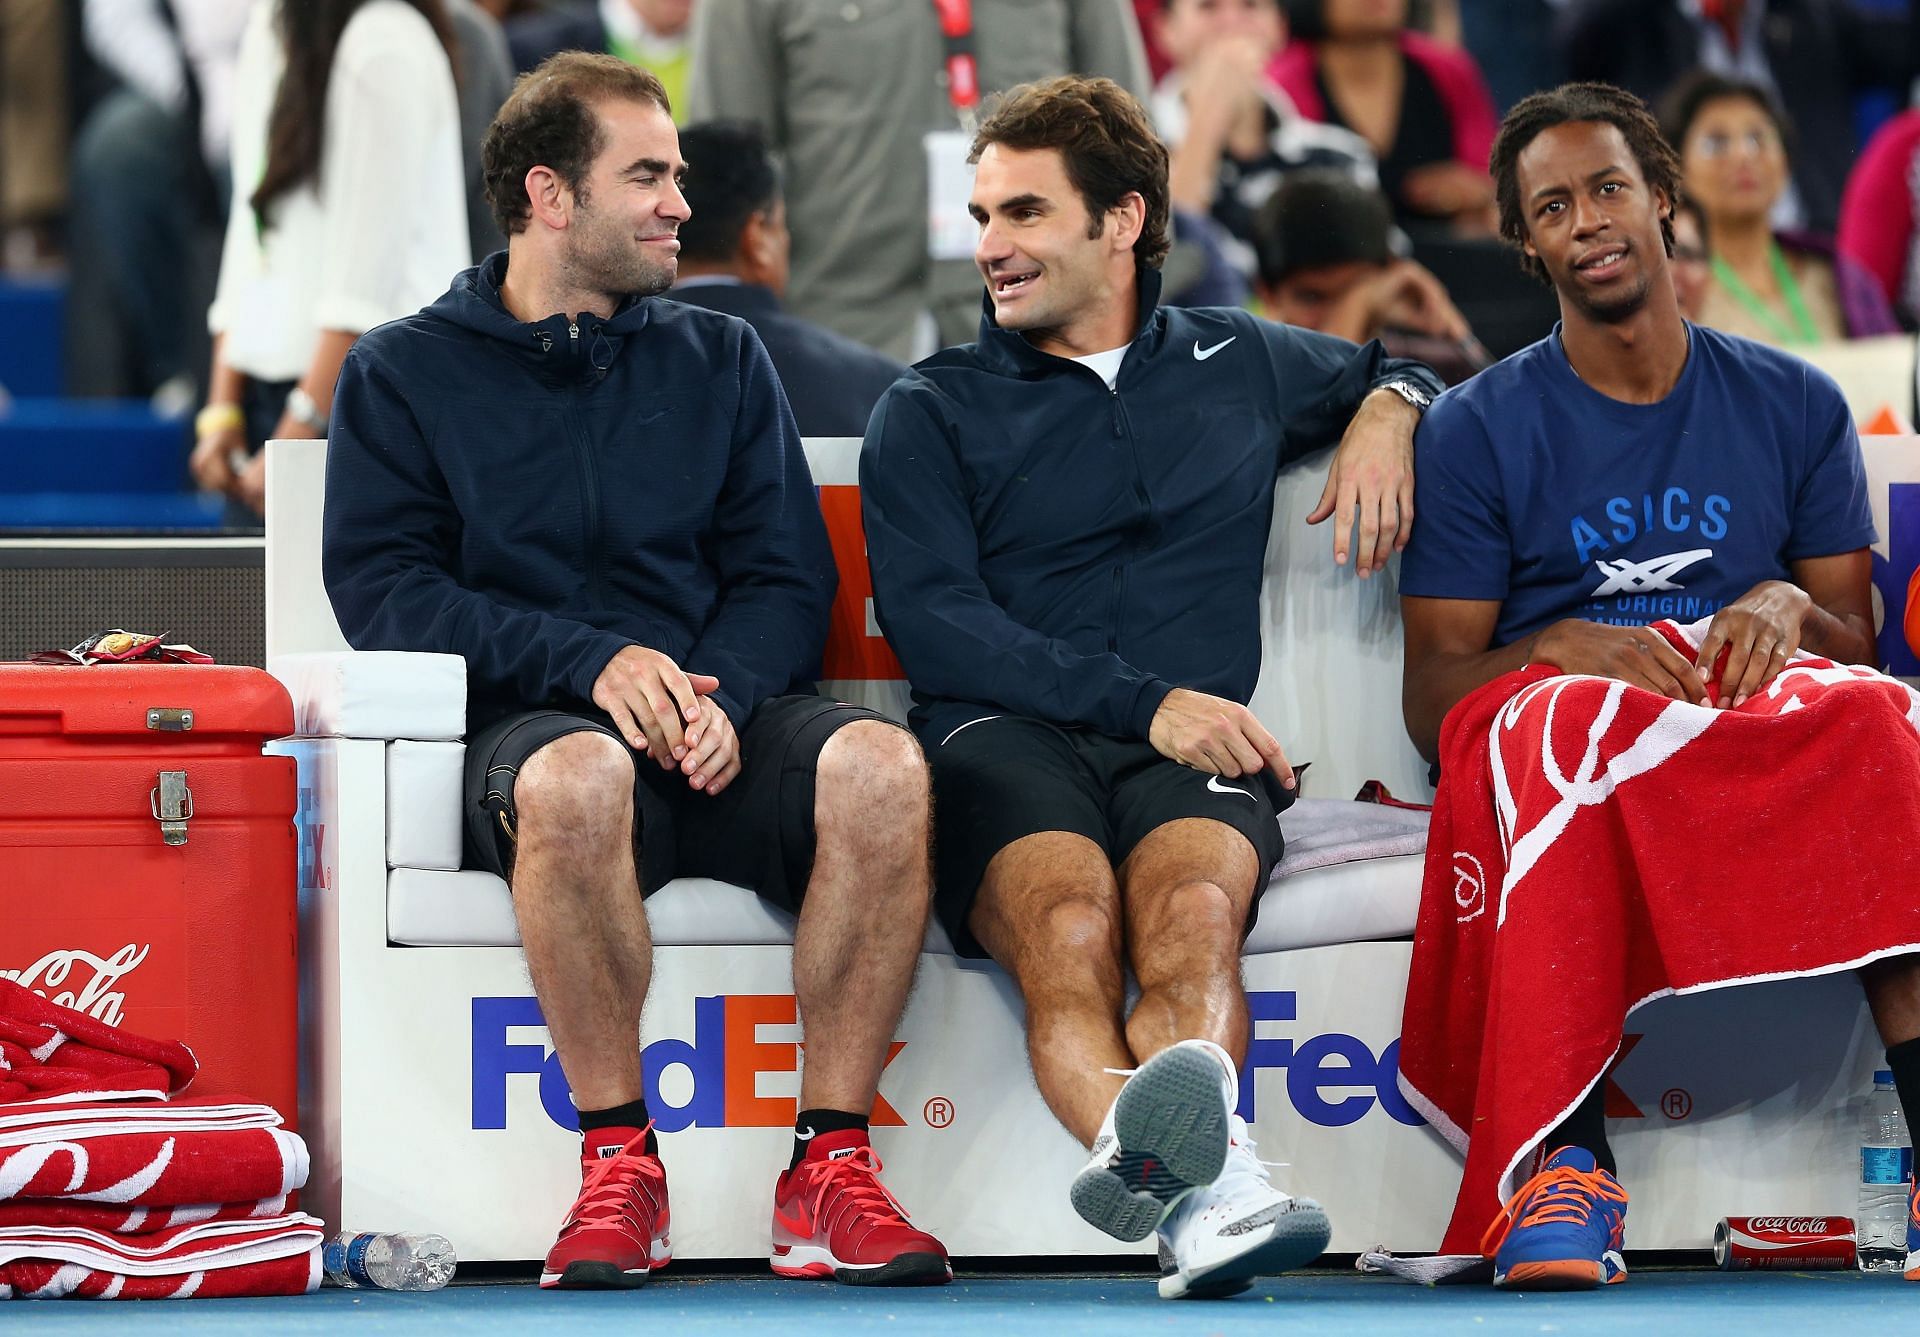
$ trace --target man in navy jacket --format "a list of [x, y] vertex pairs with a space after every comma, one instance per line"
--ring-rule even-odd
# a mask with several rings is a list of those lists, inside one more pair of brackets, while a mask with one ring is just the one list
[[[1336, 516], [1336, 558], [1348, 560], [1350, 523], [1359, 516], [1358, 571], [1370, 574], [1405, 540], [1411, 520], [1412, 428], [1439, 383], [1428, 370], [1343, 341], [1262, 321], [1238, 309], [1155, 309], [1168, 220], [1168, 156], [1137, 102], [1110, 81], [1069, 77], [1014, 90], [974, 139], [976, 260], [990, 291], [978, 342], [928, 358], [880, 400], [864, 442], [861, 484], [878, 619], [914, 686], [913, 721], [932, 766], [937, 808], [936, 909], [960, 950], [1000, 961], [1023, 991], [1034, 1076], [1052, 1111], [1093, 1153], [1070, 1193], [1081, 1216], [1122, 1240], [1160, 1230], [1163, 1296], [1227, 1294], [1318, 1255], [1330, 1236], [1324, 1211], [1272, 1187], [1237, 1116], [1235, 1070], [1249, 1037], [1239, 946], [1282, 845], [1276, 817], [1293, 797], [1294, 777], [1279, 743], [1247, 708], [1259, 666], [1258, 599], [1278, 468], [1341, 439], [1315, 520]], [[1138, 1006], [1124, 1017], [1126, 965], [1142, 989]]]
[[737, 882], [799, 917], [792, 976], [808, 1040], [792, 1162], [774, 1189], [772, 1265], [777, 1273], [876, 1284], [949, 1280], [943, 1246], [911, 1225], [879, 1183], [866, 1125], [922, 940], [929, 898], [927, 773], [912, 737], [875, 714], [810, 694], [835, 586], [833, 563], [797, 431], [764, 349], [742, 321], [656, 298], [675, 277], [684, 165], [659, 81], [613, 57], [567, 53], [522, 78], [488, 133], [487, 190], [509, 244], [423, 312], [369, 332], [348, 355], [334, 400], [324, 531], [324, 575], [342, 630], [356, 648], [454, 652], [466, 658], [472, 695], [467, 763], [468, 864], [507, 876], [536, 992], [581, 1118], [583, 1188], [543, 1269], [542, 1286], [636, 1286], [670, 1255], [665, 1177], [643, 1095], [637, 1029], [651, 969], [643, 896], [677, 875]]

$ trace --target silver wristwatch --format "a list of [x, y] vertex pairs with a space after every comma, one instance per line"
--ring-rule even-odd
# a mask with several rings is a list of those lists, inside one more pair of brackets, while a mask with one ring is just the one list
[[297, 385], [288, 393], [285, 403], [286, 414], [317, 435], [324, 435], [328, 424], [327, 415], [321, 412], [311, 395]]
[[1418, 411], [1424, 414], [1433, 402], [1433, 396], [1416, 383], [1406, 380], [1394, 380], [1375, 387], [1395, 393]]

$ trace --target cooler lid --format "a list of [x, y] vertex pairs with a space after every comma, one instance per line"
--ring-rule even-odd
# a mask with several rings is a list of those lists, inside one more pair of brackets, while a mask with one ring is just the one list
[[203, 737], [214, 735], [278, 738], [293, 733], [293, 706], [284, 685], [260, 668], [224, 665], [133, 664], [87, 666], [0, 664], [0, 735], [43, 733], [90, 736]]

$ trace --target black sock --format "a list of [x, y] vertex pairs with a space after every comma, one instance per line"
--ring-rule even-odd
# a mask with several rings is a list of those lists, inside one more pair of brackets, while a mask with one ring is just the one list
[[1604, 1123], [1604, 1083], [1597, 1083], [1572, 1113], [1547, 1136], [1542, 1146], [1549, 1155], [1564, 1146], [1580, 1147], [1592, 1154], [1599, 1169], [1615, 1175], [1617, 1168], [1613, 1153], [1607, 1139]]
[[1892, 1071], [1898, 1095], [1910, 1129], [1915, 1126], [1916, 1117], [1920, 1117], [1920, 1037], [1888, 1047], [1885, 1052], [1888, 1068]]
[[[582, 1133], [603, 1128], [648, 1128], [650, 1117], [644, 1097], [606, 1110], [577, 1110], [578, 1120]], [[645, 1146], [646, 1154], [658, 1155], [657, 1136], [649, 1129]]]
[[810, 1109], [800, 1111], [796, 1120], [794, 1148], [789, 1168], [797, 1167], [806, 1154], [812, 1138], [817, 1134], [851, 1130], [868, 1131], [869, 1117], [832, 1109]]

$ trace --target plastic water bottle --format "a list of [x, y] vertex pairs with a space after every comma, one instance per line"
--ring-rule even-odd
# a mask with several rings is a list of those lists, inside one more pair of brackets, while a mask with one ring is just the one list
[[1858, 1260], [1862, 1272], [1900, 1271], [1904, 1266], [1909, 1182], [1912, 1176], [1913, 1162], [1910, 1134], [1890, 1070], [1876, 1071], [1873, 1094], [1869, 1097], [1862, 1134], [1860, 1183], [1856, 1220]]
[[400, 1291], [429, 1291], [444, 1287], [453, 1276], [457, 1260], [450, 1242], [436, 1234], [410, 1232], [390, 1233], [361, 1232], [335, 1235], [323, 1248], [323, 1262], [329, 1281], [346, 1288], [368, 1287]]

